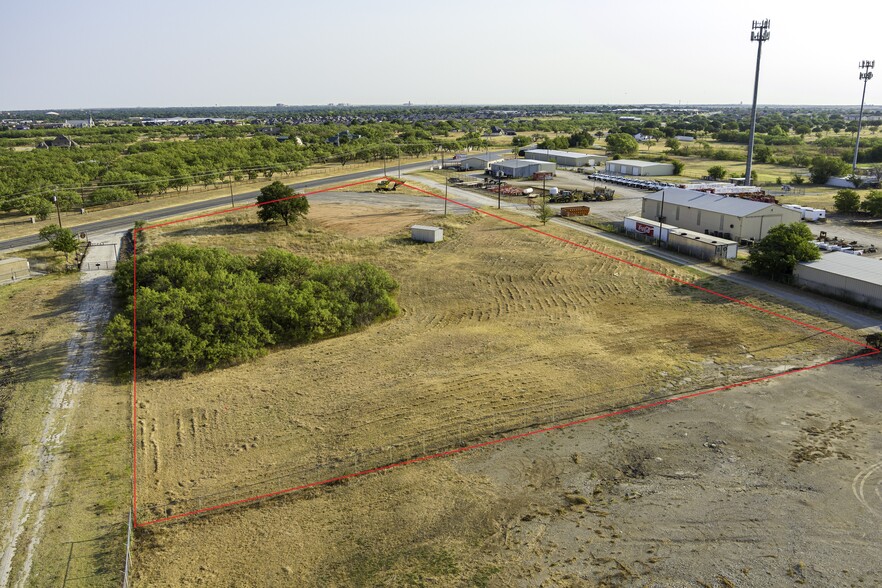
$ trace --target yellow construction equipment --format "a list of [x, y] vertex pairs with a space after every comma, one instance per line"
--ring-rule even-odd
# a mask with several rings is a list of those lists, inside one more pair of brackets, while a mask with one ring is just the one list
[[405, 183], [403, 181], [394, 179], [385, 179], [380, 181], [376, 187], [374, 192], [384, 192], [395, 191], [398, 185], [402, 185]]

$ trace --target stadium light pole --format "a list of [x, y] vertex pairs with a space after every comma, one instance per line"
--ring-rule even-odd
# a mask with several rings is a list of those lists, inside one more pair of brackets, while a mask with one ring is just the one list
[[859, 79], [863, 81], [863, 90], [858, 122], [856, 141], [854, 152], [852, 174], [856, 176], [859, 145], [862, 122], [862, 115], [864, 107], [867, 82], [873, 77], [873, 73], [869, 70], [874, 68], [875, 61], [863, 60], [858, 67], [863, 70], [859, 75]]
[[770, 26], [770, 21], [766, 19], [762, 21], [753, 21], [752, 26], [751, 41], [757, 41], [758, 45], [754, 86], [749, 139], [745, 180], [745, 185], [751, 185], [752, 163], [754, 148], [756, 121], [758, 86], [762, 46], [765, 41], [769, 40], [770, 34], [769, 30]]

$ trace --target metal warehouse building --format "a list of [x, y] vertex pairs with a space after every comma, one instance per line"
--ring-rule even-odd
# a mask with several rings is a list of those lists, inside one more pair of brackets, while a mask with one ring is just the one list
[[531, 178], [535, 173], [542, 172], [547, 172], [554, 173], [556, 169], [556, 165], [552, 162], [541, 161], [530, 159], [515, 159], [491, 164], [490, 168], [493, 175], [515, 178]]
[[882, 310], [882, 261], [874, 259], [842, 252], [832, 252], [823, 255], [820, 260], [797, 264], [794, 270], [796, 281], [799, 285], [822, 294], [877, 308]]
[[462, 171], [479, 170], [487, 170], [490, 164], [503, 161], [505, 157], [491, 154], [467, 154], [465, 155], [458, 155], [455, 159], [450, 161], [448, 165], [458, 166]]
[[726, 196], [676, 188], [669, 188], [643, 197], [641, 217], [652, 219], [659, 219], [681, 228], [737, 241], [763, 238], [772, 227], [783, 224], [802, 221], [800, 212], [784, 208], [779, 205]]
[[607, 161], [605, 165], [605, 171], [608, 173], [638, 176], [652, 176], [673, 175], [674, 171], [674, 167], [672, 163], [655, 162], [636, 160], [624, 160]]
[[525, 156], [530, 159], [542, 161], [553, 162], [561, 166], [571, 167], [590, 166], [600, 165], [608, 159], [608, 156], [566, 151], [545, 149], [531, 149], [524, 152]]

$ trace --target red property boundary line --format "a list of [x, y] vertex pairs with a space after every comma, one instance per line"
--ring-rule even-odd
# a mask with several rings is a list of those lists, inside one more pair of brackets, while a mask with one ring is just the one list
[[377, 181], [383, 177], [335, 186], [269, 202], [251, 204], [134, 229], [133, 271], [134, 275], [133, 300], [133, 497], [134, 528], [138, 528], [168, 522], [284, 495], [299, 491], [440, 458], [563, 429], [590, 422], [653, 408], [717, 392], [762, 382], [831, 365], [842, 363], [879, 354], [881, 350], [831, 331], [798, 320], [659, 271], [527, 225], [491, 212], [438, 195], [412, 185], [403, 184], [409, 188], [554, 240], [630, 266], [771, 316], [858, 346], [865, 351], [855, 355], [784, 372], [623, 408], [584, 418], [463, 447], [452, 449], [314, 482], [142, 522], [137, 521], [137, 235], [142, 231], [261, 206], [266, 204], [359, 185]]

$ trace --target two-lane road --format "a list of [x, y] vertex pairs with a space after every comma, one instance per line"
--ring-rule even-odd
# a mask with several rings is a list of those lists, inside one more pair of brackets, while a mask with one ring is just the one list
[[[88, 234], [113, 232], [131, 228], [137, 220], [152, 223], [165, 219], [181, 216], [193, 216], [201, 212], [231, 204], [230, 196], [226, 195], [197, 202], [170, 206], [156, 210], [131, 214], [106, 220], [67, 226], [76, 233], [84, 232]], [[382, 167], [330, 177], [288, 184], [297, 190], [304, 190], [322, 185], [342, 184], [379, 176], [383, 173]], [[35, 234], [27, 236], [0, 241], [0, 251], [24, 248], [40, 243], [39, 237]], [[400, 166], [402, 173], [423, 170], [438, 163], [432, 159]], [[258, 191], [254, 191], [235, 195], [232, 200], [237, 205], [245, 205], [255, 201]], [[386, 167], [387, 176], [395, 176], [398, 172], [398, 165]], [[493, 152], [494, 155], [502, 156], [511, 152], [509, 150]]]

